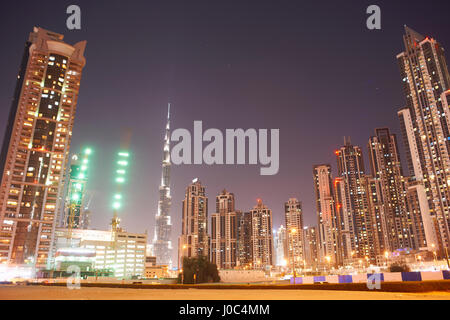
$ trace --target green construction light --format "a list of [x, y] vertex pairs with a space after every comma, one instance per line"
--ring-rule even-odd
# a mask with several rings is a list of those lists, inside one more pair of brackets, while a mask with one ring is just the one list
[[118, 194], [117, 194], [113, 197], [117, 200], [118, 200], [122, 199], [122, 195]]
[[122, 157], [129, 157], [129, 153], [127, 152], [119, 152], [118, 155]]
[[84, 173], [80, 173], [78, 176], [79, 179], [85, 179], [85, 174]]
[[81, 183], [77, 183], [76, 182], [75, 187], [77, 190], [81, 190], [82, 188], [82, 187]]
[[117, 183], [124, 183], [125, 181], [126, 180], [122, 177], [117, 177], [116, 180]]
[[80, 199], [80, 195], [78, 193], [74, 193], [72, 196], [72, 200], [77, 201]]
[[83, 164], [87, 164], [88, 163], [88, 159], [83, 159]]
[[116, 172], [119, 174], [125, 174], [126, 171], [122, 169], [118, 169]]
[[113, 205], [114, 210], [115, 209], [119, 209], [121, 205], [120, 202], [114, 202]]
[[119, 165], [123, 166], [127, 166], [128, 165], [128, 161], [122, 160], [121, 160], [117, 162]]
[[86, 155], [90, 155], [92, 153], [92, 149], [90, 148], [86, 148], [84, 151], [84, 152]]
[[86, 165], [82, 165], [81, 168], [82, 171], [86, 171], [87, 170], [87, 166]]

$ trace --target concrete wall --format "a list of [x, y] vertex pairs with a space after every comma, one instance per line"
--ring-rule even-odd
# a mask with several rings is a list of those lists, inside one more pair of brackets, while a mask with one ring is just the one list
[[272, 279], [266, 276], [264, 271], [260, 270], [227, 270], [219, 270], [219, 275], [221, 279], [221, 282], [227, 283], [238, 282], [258, 282], [272, 280]]

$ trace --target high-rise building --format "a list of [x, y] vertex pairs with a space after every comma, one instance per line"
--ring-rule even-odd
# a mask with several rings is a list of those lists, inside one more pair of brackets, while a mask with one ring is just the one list
[[85, 40], [72, 46], [63, 41], [63, 35], [35, 27], [29, 36], [19, 71], [18, 78], [0, 156], [0, 261], [18, 264], [28, 263], [41, 267], [46, 265], [49, 253], [60, 204], [58, 200], [63, 198], [63, 177], [67, 164], [82, 71], [85, 64], [84, 52], [86, 45]]
[[410, 173], [414, 180], [423, 183], [429, 210], [422, 213], [422, 218], [429, 221], [436, 235], [435, 237], [430, 229], [427, 236], [430, 240], [437, 239], [438, 243], [432, 243], [426, 246], [438, 246], [440, 255], [443, 255], [444, 249], [449, 247], [450, 201], [450, 111], [448, 107], [450, 82], [450, 77], [442, 46], [434, 38], [426, 37], [405, 26], [405, 34], [402, 39], [406, 50], [397, 55], [406, 101], [406, 106], [398, 112], [400, 119], [407, 155], [407, 160]]
[[183, 200], [182, 211], [182, 233], [179, 238], [178, 247], [179, 267], [182, 268], [182, 261], [184, 257], [191, 258], [193, 257], [204, 256], [209, 259], [209, 238], [207, 221], [208, 223], [208, 198], [206, 197], [205, 188], [197, 178], [186, 188], [185, 199]]
[[375, 263], [378, 253], [373, 241], [373, 224], [372, 217], [369, 206], [369, 201], [367, 193], [367, 178], [364, 172], [364, 166], [362, 152], [358, 146], [353, 146], [348, 139], [341, 148], [335, 152], [337, 157], [338, 171], [339, 176], [343, 178], [345, 193], [344, 191], [345, 201], [342, 201], [347, 204], [352, 216], [353, 230], [351, 243], [353, 248], [352, 256], [355, 258], [362, 258], [370, 260], [370, 262]]
[[426, 250], [432, 252], [437, 249], [434, 244], [438, 243], [436, 231], [429, 214], [429, 208], [424, 185], [421, 181], [410, 180], [408, 183], [408, 187], [406, 196], [407, 200], [407, 207], [409, 215], [412, 217], [414, 233], [415, 248], [421, 250]]
[[238, 237], [238, 219], [240, 213], [235, 211], [235, 203], [234, 194], [224, 190], [216, 198], [216, 212], [211, 215], [211, 261], [216, 264], [218, 268], [227, 269], [232, 269], [237, 265], [238, 255], [237, 257], [238, 245], [237, 241]]
[[319, 263], [319, 238], [318, 233], [316, 227], [304, 227], [304, 241], [305, 253], [304, 251], [306, 266], [312, 269], [316, 270]]
[[380, 217], [379, 222], [376, 226], [380, 245], [383, 246], [380, 250], [386, 249], [392, 251], [403, 248], [415, 248], [414, 236], [412, 220], [407, 209], [406, 200], [406, 185], [401, 166], [396, 137], [394, 134], [391, 134], [388, 128], [379, 128], [375, 130], [375, 135], [369, 138], [368, 147], [371, 173], [374, 178], [377, 185], [373, 191], [379, 193]]
[[172, 265], [172, 255], [171, 232], [172, 228], [170, 212], [171, 203], [170, 184], [170, 168], [171, 164], [170, 159], [170, 105], [169, 103], [168, 108], [167, 122], [165, 132], [163, 155], [162, 168], [162, 174], [161, 183], [159, 189], [158, 211], [155, 219], [156, 223], [155, 230], [155, 234], [153, 242], [153, 251], [157, 258], [157, 263], [161, 265], [166, 265], [170, 268]]
[[332, 265], [336, 265], [340, 263], [339, 258], [339, 225], [338, 216], [336, 213], [335, 201], [333, 191], [333, 185], [331, 173], [331, 166], [327, 164], [322, 165], [315, 165], [313, 168], [313, 174], [315, 190], [317, 214], [318, 220], [319, 247], [319, 259], [323, 264]]
[[382, 198], [382, 193], [379, 180], [371, 176], [366, 175], [362, 181], [363, 182], [364, 192], [367, 196], [368, 210], [370, 216], [370, 220], [372, 224], [372, 235], [369, 242], [375, 254], [375, 260], [371, 262], [377, 264], [386, 260], [384, 255], [389, 248], [386, 232], [386, 221], [384, 217], [385, 207]]
[[252, 222], [251, 247], [252, 245], [252, 258], [253, 268], [258, 269], [264, 269], [272, 266], [273, 260], [273, 246], [272, 223], [272, 211], [267, 206], [263, 204], [262, 200], [258, 198], [257, 204], [250, 211]]
[[274, 245], [275, 261], [275, 265], [278, 266], [287, 266], [288, 262], [287, 241], [287, 234], [286, 229], [282, 224], [276, 231], [274, 235]]
[[338, 250], [339, 255], [338, 260], [340, 263], [347, 264], [347, 262], [352, 262], [355, 251], [354, 229], [353, 218], [350, 203], [350, 198], [346, 196], [346, 189], [344, 179], [343, 177], [338, 177], [334, 179], [334, 192], [335, 196], [337, 221], [339, 222], [338, 230], [339, 232], [338, 236], [339, 252]]
[[287, 260], [289, 264], [290, 268], [294, 269], [299, 268], [304, 266], [304, 262], [303, 223], [303, 219], [302, 206], [301, 202], [294, 198], [290, 198], [284, 205], [286, 230], [286, 234]]
[[243, 212], [238, 215], [238, 266], [241, 268], [247, 268], [251, 267], [253, 262], [252, 233], [252, 216], [250, 212]]

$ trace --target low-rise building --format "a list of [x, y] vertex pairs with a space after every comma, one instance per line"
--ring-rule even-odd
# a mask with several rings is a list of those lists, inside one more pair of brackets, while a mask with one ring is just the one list
[[84, 267], [88, 267], [89, 262], [93, 260], [93, 270], [113, 270], [115, 278], [122, 278], [141, 277], [145, 275], [146, 248], [147, 236], [146, 234], [129, 233], [122, 230], [114, 232], [112, 231], [90, 230], [74, 229], [70, 231], [67, 229], [60, 228], [55, 231], [55, 255], [53, 266], [55, 270], [60, 271], [71, 265], [80, 265]]

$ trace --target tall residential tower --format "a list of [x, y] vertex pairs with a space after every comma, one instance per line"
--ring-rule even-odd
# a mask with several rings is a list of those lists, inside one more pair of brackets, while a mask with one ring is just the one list
[[19, 264], [27, 263], [41, 267], [47, 264], [52, 239], [63, 192], [64, 173], [67, 165], [82, 71], [85, 64], [84, 52], [86, 45], [85, 40], [72, 46], [63, 41], [63, 35], [35, 27], [29, 36], [22, 60], [0, 156], [0, 262]]
[[318, 221], [319, 249], [319, 259], [323, 264], [334, 265], [338, 264], [340, 255], [339, 254], [339, 233], [338, 231], [339, 223], [337, 219], [334, 195], [333, 190], [333, 185], [331, 173], [331, 167], [328, 163], [323, 165], [315, 165], [313, 168], [313, 173]]
[[238, 236], [238, 221], [240, 213], [235, 211], [235, 201], [234, 194], [223, 190], [216, 198], [216, 212], [211, 215], [211, 261], [216, 264], [218, 268], [227, 269], [232, 269], [237, 266], [238, 256], [238, 244], [237, 240]]
[[192, 258], [192, 257], [205, 256], [209, 261], [209, 248], [208, 221], [208, 199], [206, 196], [205, 188], [196, 177], [187, 188], [183, 202], [182, 211], [182, 233], [179, 238], [178, 247], [178, 256], [179, 260], [178, 265], [180, 269], [182, 266], [183, 257]]
[[[422, 203], [422, 215], [424, 222], [427, 226], [425, 232], [428, 239], [427, 248], [438, 247], [441, 255], [450, 244], [449, 233], [450, 215], [450, 112], [448, 104], [450, 93], [450, 78], [442, 46], [433, 38], [426, 37], [405, 26], [405, 34], [403, 38], [405, 51], [397, 55], [406, 102], [406, 106], [398, 112], [401, 122], [409, 169], [415, 183], [424, 184], [417, 191], [425, 191], [426, 195], [418, 195], [417, 199], [426, 199], [428, 203]], [[429, 243], [436, 240], [438, 243]]]

